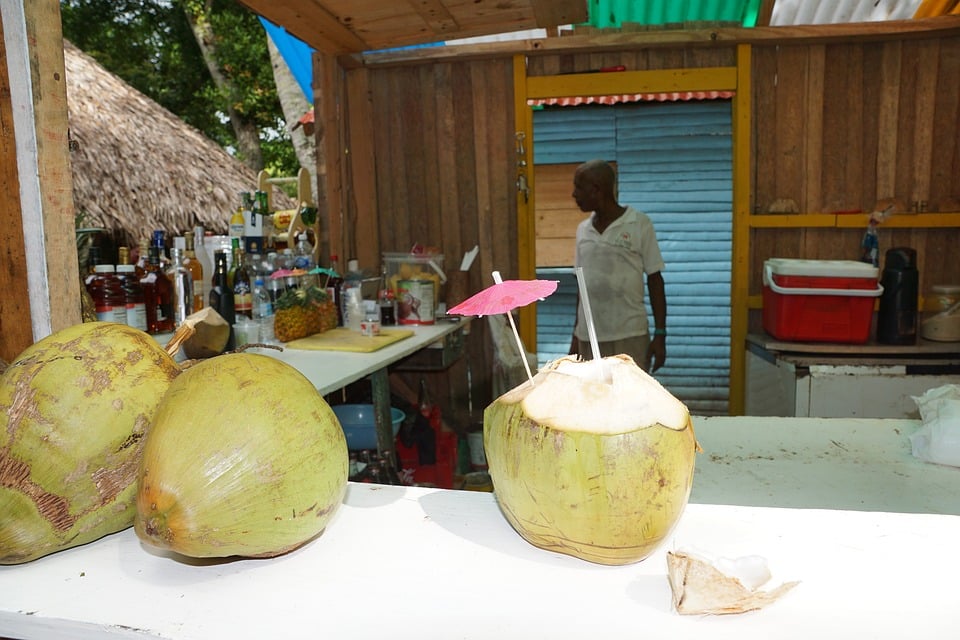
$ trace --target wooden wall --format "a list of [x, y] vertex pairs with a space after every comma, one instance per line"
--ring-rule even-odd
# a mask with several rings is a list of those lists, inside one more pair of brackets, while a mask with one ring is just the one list
[[[382, 252], [408, 252], [415, 243], [442, 251], [447, 272], [457, 271], [464, 253], [478, 245], [481, 251], [467, 275], [465, 288], [470, 294], [492, 284], [492, 271], [499, 270], [504, 279], [517, 278], [517, 235], [515, 193], [515, 163], [512, 59], [506, 56], [498, 59], [413, 64], [394, 67], [350, 70], [345, 73], [351, 181], [346, 185], [343, 254], [357, 258], [363, 268], [379, 270]], [[469, 355], [447, 372], [428, 374], [402, 374], [410, 388], [417, 389], [419, 376], [424, 375], [438, 399], [448, 399], [449, 412], [466, 405], [468, 359], [474, 384], [475, 416], [451, 416], [461, 426], [476, 419], [491, 399], [490, 372], [493, 366], [485, 320], [473, 321], [468, 342]], [[370, 126], [356, 127], [355, 116], [368, 121]]]
[[[946, 35], [871, 35], [872, 39], [818, 42], [805, 30], [797, 41], [761, 34], [754, 43], [751, 67], [751, 209], [749, 284], [752, 307], [759, 306], [760, 268], [767, 257], [856, 258], [867, 215], [836, 212], [870, 212], [878, 202], [894, 199], [906, 210], [922, 200], [928, 214], [899, 214], [881, 230], [881, 248], [904, 244], [918, 249], [923, 288], [937, 282], [960, 282], [956, 248], [960, 245], [960, 42], [955, 29]], [[506, 279], [518, 273], [514, 90], [510, 53], [463, 55], [440, 50], [434, 59], [422, 51], [410, 57], [343, 67], [344, 136], [349, 155], [343, 181], [343, 254], [358, 256], [363, 266], [376, 269], [381, 251], [405, 251], [415, 242], [440, 248], [450, 269], [476, 243], [482, 251], [469, 276], [468, 291], [476, 291], [491, 283], [490, 272], [498, 268]], [[637, 71], [685, 68], [736, 67], [737, 41], [711, 42], [701, 35], [696, 42], [625, 46], [620, 39], [611, 47], [527, 51], [527, 76], [563, 75], [618, 65]], [[484, 322], [474, 321], [469, 344], [475, 416], [489, 401], [492, 350]], [[463, 370], [456, 368], [430, 380], [452, 398], [464, 395]], [[777, 200], [793, 200], [797, 213], [790, 216], [764, 215]]]
[[856, 259], [866, 223], [864, 213], [893, 204], [896, 212], [880, 230], [881, 254], [895, 245], [917, 249], [922, 292], [934, 283], [960, 283], [960, 230], [956, 216], [960, 213], [960, 37], [783, 46], [755, 46], [753, 52], [753, 213], [766, 214], [786, 201], [795, 205], [797, 219], [753, 228], [751, 242], [751, 294], [759, 294], [762, 262], [769, 257], [799, 257], [821, 259]]

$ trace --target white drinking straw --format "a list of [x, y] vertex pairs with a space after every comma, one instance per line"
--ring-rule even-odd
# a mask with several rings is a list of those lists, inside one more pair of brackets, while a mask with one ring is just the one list
[[587, 325], [588, 332], [592, 351], [595, 359], [600, 360], [601, 356], [592, 315], [589, 299], [583, 274], [583, 267], [576, 267], [576, 273], [580, 295], [581, 302], [583, 306], [585, 320]]

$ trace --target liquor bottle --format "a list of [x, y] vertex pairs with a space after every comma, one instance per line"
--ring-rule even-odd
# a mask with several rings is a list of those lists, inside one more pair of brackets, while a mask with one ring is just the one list
[[231, 248], [230, 252], [227, 256], [228, 263], [227, 278], [227, 284], [232, 289], [234, 281], [234, 277], [238, 264], [237, 256], [240, 250], [240, 240], [237, 238], [231, 238]]
[[149, 260], [149, 252], [148, 248], [149, 244], [149, 240], [143, 239], [139, 242], [138, 251], [138, 257], [136, 261], [134, 261], [136, 275], [139, 280], [145, 277]]
[[165, 242], [165, 234], [163, 230], [154, 230], [152, 235], [151, 246], [156, 247], [158, 250], [160, 268], [165, 271], [169, 264]]
[[146, 274], [140, 281], [144, 291], [146, 309], [148, 333], [154, 334], [174, 331], [172, 295], [172, 286], [162, 269], [160, 263], [160, 248], [155, 245], [148, 248], [148, 262], [146, 266]]
[[124, 294], [121, 283], [114, 274], [115, 270], [113, 265], [97, 264], [95, 268], [95, 273], [87, 285], [87, 289], [94, 302], [96, 314], [98, 321], [111, 322], [126, 324], [126, 311]]
[[217, 250], [214, 255], [214, 268], [209, 296], [209, 304], [228, 324], [230, 328], [229, 337], [225, 350], [229, 351], [235, 349], [235, 340], [233, 328], [236, 319], [234, 305], [233, 291], [227, 284], [227, 253], [223, 250]]
[[[240, 204], [234, 211], [230, 219], [228, 234], [231, 238], [242, 238], [245, 230], [245, 219], [244, 204]], [[249, 195], [245, 192], [241, 192], [240, 195], [244, 203]]]
[[388, 283], [386, 263], [382, 265], [377, 301], [379, 308], [381, 324], [384, 326], [389, 326], [396, 325], [395, 304], [395, 297], [392, 288], [389, 287]]
[[88, 289], [96, 274], [95, 268], [102, 263], [101, 255], [99, 246], [89, 246], [87, 256], [86, 273], [84, 276], [84, 284]]
[[172, 284], [172, 298], [174, 326], [179, 327], [192, 312], [193, 300], [193, 277], [191, 272], [183, 263], [182, 249], [175, 247], [171, 249], [171, 262], [165, 274]]
[[234, 264], [232, 270], [233, 274], [232, 283], [234, 298], [235, 313], [237, 317], [244, 316], [253, 319], [253, 307], [252, 288], [249, 273], [244, 262], [244, 253], [238, 248], [234, 248]]
[[126, 324], [145, 332], [147, 331], [146, 309], [143, 289], [135, 273], [135, 266], [131, 264], [118, 264], [117, 269], [117, 275], [121, 282], [124, 293], [126, 313]]
[[[125, 246], [119, 246], [118, 249], [118, 255], [117, 266], [123, 265], [127, 265], [131, 264], [129, 252], [129, 248]], [[116, 270], [119, 272], [119, 269]]]
[[200, 311], [203, 307], [206, 296], [203, 266], [197, 256], [195, 249], [195, 236], [194, 232], [189, 231], [184, 233], [185, 243], [185, 247], [183, 263], [186, 268], [190, 271], [192, 276], [193, 296], [193, 312]]

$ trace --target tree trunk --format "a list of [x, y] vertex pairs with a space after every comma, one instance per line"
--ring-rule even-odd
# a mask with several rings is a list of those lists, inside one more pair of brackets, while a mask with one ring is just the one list
[[229, 118], [237, 140], [238, 157], [246, 165], [255, 171], [263, 169], [264, 165], [260, 145], [259, 132], [255, 123], [246, 120], [237, 113], [230, 98], [236, 91], [229, 79], [222, 71], [217, 62], [215, 38], [210, 21], [208, 17], [212, 11], [212, 0], [206, 0], [202, 11], [195, 13], [187, 6], [183, 7], [209, 72], [217, 88], [225, 98], [225, 110]]
[[311, 196], [314, 204], [317, 200], [317, 161], [315, 136], [305, 134], [303, 126], [294, 128], [299, 120], [312, 106], [304, 96], [299, 84], [272, 40], [268, 37], [268, 46], [277, 92], [298, 161], [310, 173]]

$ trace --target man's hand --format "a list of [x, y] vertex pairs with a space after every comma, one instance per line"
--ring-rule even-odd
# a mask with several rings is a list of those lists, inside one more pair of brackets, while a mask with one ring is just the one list
[[655, 335], [649, 345], [646, 356], [646, 365], [645, 370], [651, 373], [655, 372], [662, 367], [666, 359], [666, 337], [663, 335]]

